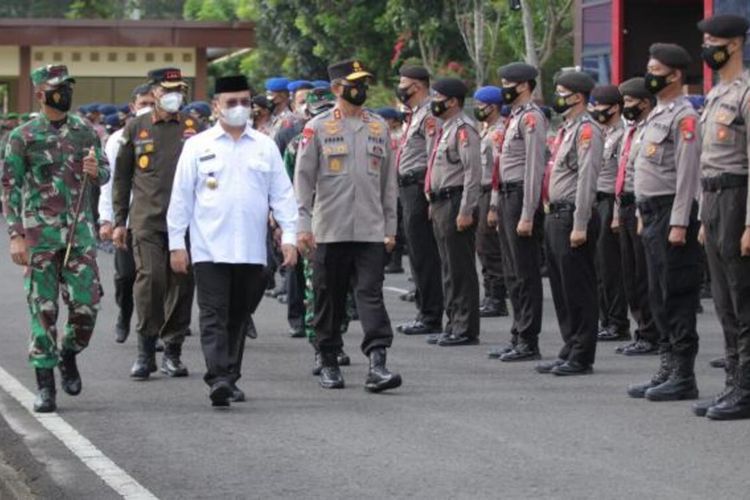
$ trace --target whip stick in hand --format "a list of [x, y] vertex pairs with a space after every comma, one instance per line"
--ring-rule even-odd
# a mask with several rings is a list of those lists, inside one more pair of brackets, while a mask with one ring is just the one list
[[[88, 176], [84, 171], [83, 173], [83, 179], [81, 183], [80, 190], [75, 210], [73, 224], [67, 238], [67, 245], [63, 263], [63, 268], [67, 267], [67, 263], [68, 263], [75, 238], [75, 234], [83, 203], [83, 201], [87, 186]], [[95, 148], [92, 146], [89, 151], [88, 157], [95, 158]]]

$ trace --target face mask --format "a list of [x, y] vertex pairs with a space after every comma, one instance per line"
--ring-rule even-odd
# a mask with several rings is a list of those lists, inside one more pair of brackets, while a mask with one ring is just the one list
[[367, 99], [367, 85], [355, 85], [351, 86], [343, 86], [342, 98], [351, 104], [355, 106], [360, 106], [364, 104]]
[[406, 104], [409, 100], [414, 94], [415, 93], [409, 93], [408, 91], [411, 87], [411, 85], [405, 88], [399, 87], [396, 88], [396, 95], [399, 100], [403, 103]]
[[646, 73], [645, 78], [646, 89], [655, 95], [659, 93], [666, 88], [670, 84], [667, 80], [668, 75], [655, 75], [651, 73]]
[[183, 101], [183, 97], [182, 93], [178, 92], [171, 92], [161, 96], [159, 100], [159, 104], [162, 109], [168, 113], [177, 113], [181, 106]]
[[474, 115], [477, 120], [481, 122], [485, 121], [488, 117], [490, 113], [490, 106], [483, 107], [485, 108], [476, 107], [473, 109]]
[[509, 105], [514, 103], [517, 99], [519, 95], [517, 88], [517, 85], [510, 87], [502, 87], [502, 94], [504, 103]]
[[594, 120], [601, 124], [605, 124], [608, 123], [614, 114], [611, 107], [605, 110], [600, 110], [592, 109], [589, 113]]
[[637, 121], [641, 114], [643, 110], [637, 104], [632, 106], [626, 107], [623, 108], [623, 116], [626, 120], [631, 121]]
[[434, 116], [439, 117], [447, 111], [447, 99], [438, 101], [436, 100], [431, 101], [430, 107], [431, 111]]
[[704, 45], [702, 49], [702, 58], [706, 65], [713, 70], [719, 70], [729, 61], [730, 55], [727, 45], [720, 46], [710, 45]]
[[147, 106], [142, 108], [141, 108], [135, 112], [135, 116], [141, 116], [147, 114], [152, 111], [152, 107], [151, 106]]
[[554, 97], [552, 105], [552, 109], [559, 114], [564, 114], [570, 109], [572, 105], [568, 104], [567, 100], [572, 94], [563, 95], [556, 93]]
[[248, 108], [241, 105], [238, 105], [227, 109], [222, 109], [221, 113], [223, 121], [230, 127], [241, 127], [246, 125], [250, 116], [251, 110]]
[[61, 112], [66, 112], [70, 110], [72, 102], [72, 87], [65, 85], [44, 92], [46, 105]]

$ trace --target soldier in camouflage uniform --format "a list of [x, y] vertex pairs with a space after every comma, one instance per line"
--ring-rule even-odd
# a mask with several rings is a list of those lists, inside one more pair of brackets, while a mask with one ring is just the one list
[[[29, 358], [36, 371], [39, 393], [33, 407], [38, 412], [56, 411], [54, 366], [60, 367], [63, 390], [71, 395], [79, 395], [82, 385], [75, 358], [88, 344], [93, 331], [102, 293], [96, 259], [96, 240], [88, 186], [84, 179], [87, 174], [92, 183], [105, 183], [110, 176], [97, 134], [79, 117], [67, 113], [72, 99], [72, 85], [75, 81], [63, 65], [49, 65], [34, 70], [31, 74], [35, 95], [43, 111], [37, 117], [12, 131], [7, 143], [2, 178], [2, 196], [11, 239], [10, 250], [13, 262], [26, 268], [24, 281], [31, 315], [31, 342]], [[58, 354], [56, 321], [58, 314], [58, 297], [60, 293], [70, 311], [61, 348]], [[71, 244], [70, 258], [66, 261], [66, 247]], [[86, 189], [79, 204], [79, 197], [82, 189]]]

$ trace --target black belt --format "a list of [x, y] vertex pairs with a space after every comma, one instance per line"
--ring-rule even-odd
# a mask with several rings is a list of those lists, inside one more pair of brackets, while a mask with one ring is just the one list
[[571, 212], [575, 211], [575, 205], [574, 203], [562, 201], [563, 202], [553, 202], [549, 204], [549, 213], [564, 212]]
[[429, 193], [428, 197], [431, 202], [442, 200], [447, 200], [452, 198], [458, 195], [462, 195], [463, 191], [463, 186], [454, 186], [450, 187], [443, 188], [437, 191], [433, 191]]
[[643, 214], [656, 213], [661, 211], [666, 208], [671, 209], [674, 201], [674, 195], [665, 195], [661, 196], [657, 196], [643, 199], [637, 202], [638, 210]]
[[714, 177], [705, 177], [701, 179], [703, 191], [712, 192], [720, 191], [726, 189], [731, 189], [745, 187], [748, 185], [748, 175], [741, 175], [735, 174], [723, 173]]
[[398, 175], [398, 185], [401, 187], [405, 187], [416, 184], [424, 183], [426, 171], [423, 170], [418, 172], [408, 172], [402, 175]]
[[482, 185], [481, 188], [481, 193], [486, 193], [491, 191], [492, 189], [492, 185], [490, 184], [486, 185]]
[[624, 207], [629, 206], [634, 204], [635, 202], [635, 194], [632, 192], [622, 192], [619, 196], [620, 207]]
[[500, 184], [499, 193], [508, 193], [520, 191], [523, 191], [524, 184], [523, 181], [519, 181], [515, 182], [504, 182]]
[[613, 193], [597, 192], [596, 195], [596, 201], [609, 200], [614, 200], [615, 198], [615, 194]]

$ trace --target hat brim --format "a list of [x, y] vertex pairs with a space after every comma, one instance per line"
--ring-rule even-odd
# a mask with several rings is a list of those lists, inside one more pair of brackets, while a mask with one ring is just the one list
[[170, 82], [166, 81], [162, 81], [157, 84], [165, 88], [171, 88], [186, 87], [188, 86], [186, 82], [182, 81], [172, 81]]
[[64, 76], [66, 77], [57, 77], [46, 81], [45, 83], [49, 85], [56, 86], [63, 85], [61, 84], [68, 83], [76, 83], [76, 81], [74, 77], [68, 76]]
[[364, 78], [373, 78], [373, 76], [370, 72], [364, 71], [358, 71], [360, 72], [355, 72], [350, 74], [345, 77], [345, 79], [349, 81], [353, 81], [358, 80]]

